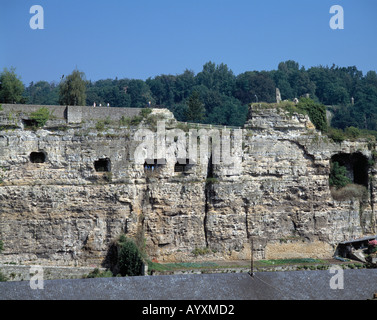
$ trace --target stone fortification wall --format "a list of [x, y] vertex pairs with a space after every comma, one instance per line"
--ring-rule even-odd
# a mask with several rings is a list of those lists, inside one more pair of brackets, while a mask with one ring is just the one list
[[[148, 166], [135, 162], [135, 151], [142, 143], [135, 135], [139, 128], [148, 128], [155, 133], [154, 122], [147, 119], [137, 126], [110, 125], [102, 130], [88, 124], [78, 125], [78, 116], [63, 129], [48, 127], [34, 131], [16, 127], [0, 131], [0, 161], [1, 173], [0, 196], [0, 238], [4, 243], [4, 251], [0, 258], [2, 262], [29, 263], [48, 265], [83, 266], [102, 265], [112, 242], [123, 232], [132, 237], [143, 236], [150, 257], [163, 261], [187, 261], [195, 259], [249, 259], [253, 240], [254, 258], [319, 257], [331, 257], [338, 242], [375, 232], [375, 170], [373, 165], [368, 165], [367, 198], [362, 199], [355, 197], [339, 200], [332, 198], [328, 182], [331, 158], [335, 155], [357, 154], [367, 160], [372, 158], [373, 147], [366, 141], [335, 143], [315, 130], [308, 118], [297, 114], [291, 115], [270, 107], [270, 109], [252, 110], [250, 118], [242, 130], [242, 146], [239, 156], [240, 162], [233, 164], [211, 164], [209, 153], [192, 165], [178, 167], [174, 156], [167, 156], [165, 165]], [[10, 122], [6, 115], [10, 110], [22, 113], [18, 106], [3, 105], [1, 126]], [[181, 146], [183, 140], [175, 138], [165, 142], [174, 155]], [[171, 113], [159, 111], [151, 115], [165, 114], [172, 130]], [[98, 108], [82, 107], [81, 118], [90, 117], [84, 113]], [[125, 110], [115, 110], [111, 117], [119, 119]], [[69, 113], [71, 108], [59, 107], [59, 114]], [[234, 135], [230, 137], [234, 147]], [[188, 137], [190, 133], [184, 132], [183, 136]]]
[[5, 104], [2, 104], [3, 112], [7, 116], [11, 115], [29, 118], [28, 117], [30, 113], [34, 112], [43, 107], [49, 109], [53, 119], [67, 120], [68, 123], [81, 123], [82, 121], [95, 120], [103, 120], [107, 118], [111, 120], [119, 120], [122, 116], [131, 118], [139, 114], [141, 110], [140, 108], [127, 108], [105, 107], [81, 106], [55, 106], [33, 105]]

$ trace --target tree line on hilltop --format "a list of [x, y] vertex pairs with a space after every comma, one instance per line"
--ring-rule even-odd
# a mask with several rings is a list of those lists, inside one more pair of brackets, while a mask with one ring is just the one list
[[145, 80], [135, 79], [109, 79], [94, 81], [87, 81], [83, 72], [75, 70], [68, 76], [63, 78], [60, 83], [43, 81], [31, 82], [26, 88], [13, 69], [4, 69], [0, 76], [0, 103], [19, 103], [45, 105], [97, 105], [117, 107], [133, 107], [140, 108], [148, 106], [169, 108], [173, 113], [178, 121], [191, 121], [232, 126], [242, 126], [246, 120], [249, 104], [253, 102], [264, 102], [271, 103], [276, 101], [276, 88], [280, 88], [282, 100], [292, 100], [308, 94], [315, 104], [325, 105], [332, 113], [331, 126], [343, 130], [350, 127], [360, 130], [377, 130], [377, 75], [375, 71], [369, 71], [365, 75], [355, 67], [321, 66], [306, 69], [297, 62], [291, 60], [279, 63], [277, 70], [265, 71], [247, 71], [237, 75], [224, 64], [206, 63], [198, 74], [186, 69], [182, 74], [172, 75], [162, 74]]

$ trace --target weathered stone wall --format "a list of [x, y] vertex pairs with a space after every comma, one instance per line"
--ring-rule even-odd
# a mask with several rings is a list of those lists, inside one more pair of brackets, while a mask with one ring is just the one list
[[[49, 110], [53, 119], [62, 119], [67, 120], [68, 123], [79, 123], [83, 121], [94, 120], [104, 120], [107, 118], [111, 120], [119, 120], [122, 116], [130, 118], [139, 114], [141, 109], [139, 108], [127, 108], [105, 107], [81, 106], [56, 106], [34, 105], [3, 104], [2, 103], [3, 114], [7, 117], [13, 117], [28, 118], [29, 114], [38, 110], [43, 107]], [[158, 112], [157, 108], [156, 112]]]
[[[61, 267], [53, 266], [26, 266], [18, 265], [0, 264], [1, 273], [7, 277], [8, 281], [25, 281], [36, 280], [33, 276], [38, 276], [40, 280], [43, 278], [43, 280], [70, 279], [78, 279], [85, 278], [89, 273], [93, 272], [94, 268], [92, 267], [69, 267], [59, 266]], [[105, 271], [105, 268], [99, 268], [100, 271]], [[40, 273], [37, 273], [37, 269]]]
[[[167, 143], [174, 156], [166, 156], [167, 163], [157, 170], [145, 170], [144, 165], [135, 163], [134, 153], [140, 142], [135, 139], [136, 127], [121, 127], [115, 124], [100, 132], [90, 123], [70, 124], [63, 130], [47, 125], [44, 129], [33, 131], [17, 127], [0, 131], [0, 165], [2, 169], [0, 191], [0, 238], [4, 243], [4, 251], [0, 258], [2, 262], [76, 266], [100, 265], [104, 260], [112, 241], [125, 232], [133, 237], [144, 236], [149, 257], [164, 261], [185, 261], [193, 259], [250, 259], [252, 240], [255, 258], [310, 257], [331, 257], [337, 242], [375, 232], [375, 219], [374, 204], [376, 191], [375, 172], [371, 167], [368, 202], [353, 198], [343, 201], [336, 201], [332, 198], [328, 182], [331, 158], [334, 154], [359, 152], [367, 158], [372, 156], [367, 141], [334, 143], [315, 130], [307, 117], [299, 115], [290, 116], [275, 109], [252, 110], [252, 115], [242, 131], [242, 161], [235, 165], [215, 164], [209, 176], [209, 155], [201, 159], [186, 172], [174, 172], [175, 153], [182, 141], [178, 139]], [[112, 172], [96, 172], [94, 162], [99, 159], [110, 159]], [[30, 152], [43, 152], [46, 156], [45, 163], [31, 163]], [[10, 125], [5, 105], [1, 124]], [[200, 249], [204, 255], [194, 256], [194, 249]], [[124, 113], [120, 109], [118, 120]], [[115, 112], [111, 119], [117, 121]], [[171, 113], [166, 113], [171, 122]]]

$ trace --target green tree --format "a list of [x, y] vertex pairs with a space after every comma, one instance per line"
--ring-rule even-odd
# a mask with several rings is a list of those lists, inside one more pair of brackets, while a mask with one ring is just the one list
[[142, 108], [146, 106], [151, 102], [152, 106], [155, 102], [155, 101], [152, 95], [152, 93], [149, 87], [143, 80], [134, 79], [129, 81], [127, 90], [127, 94], [129, 94], [131, 99], [131, 107], [138, 108]]
[[118, 263], [119, 273], [123, 276], [138, 276], [144, 274], [142, 269], [143, 265], [143, 261], [142, 254], [137, 246], [133, 240], [126, 237], [126, 236], [122, 235], [119, 239], [118, 243], [119, 247], [118, 252]]
[[344, 166], [340, 166], [338, 162], [334, 162], [331, 166], [331, 170], [329, 178], [329, 182], [330, 186], [336, 187], [338, 189], [344, 187], [352, 182], [347, 176], [347, 170]]
[[196, 79], [197, 85], [205, 85], [208, 89], [217, 91], [228, 96], [231, 95], [234, 90], [235, 82], [235, 77], [232, 71], [228, 69], [227, 65], [222, 63], [218, 66], [210, 61], [205, 64], [202, 71], [196, 75]]
[[274, 81], [268, 73], [264, 72], [246, 72], [237, 76], [235, 88], [234, 95], [243, 104], [248, 104], [252, 102], [260, 101], [269, 102], [267, 103], [275, 102], [276, 98], [276, 87]]
[[204, 118], [205, 112], [204, 104], [201, 102], [199, 93], [196, 91], [194, 91], [189, 98], [188, 102], [188, 106], [186, 114], [186, 120], [191, 121], [200, 121]]
[[86, 95], [87, 95], [86, 100], [87, 105], [93, 105], [95, 102], [97, 106], [101, 105], [106, 107], [108, 103], [112, 107], [131, 107], [131, 96], [125, 92], [128, 86], [129, 80], [125, 79], [119, 80], [105, 79], [107, 80], [99, 80], [93, 83], [90, 80], [87, 84]]
[[59, 104], [59, 87], [54, 83], [49, 83], [45, 81], [39, 81], [35, 83], [31, 82], [25, 90], [25, 95], [26, 103], [30, 104], [41, 105], [55, 105]]
[[303, 111], [308, 114], [310, 119], [317, 129], [323, 132], [327, 130], [328, 127], [327, 122], [326, 112], [326, 108], [323, 104], [315, 103], [312, 99], [308, 98], [301, 98], [297, 106], [298, 109]]
[[192, 89], [195, 84], [195, 75], [193, 71], [187, 69], [181, 74], [176, 76], [175, 91], [175, 102], [179, 103], [190, 96]]
[[71, 105], [76, 106], [80, 105], [81, 106], [86, 105], [86, 85], [85, 74], [76, 69], [70, 75], [66, 77], [66, 79], [61, 82], [59, 88], [59, 101], [61, 105]]
[[23, 84], [19, 76], [17, 76], [15, 72], [15, 68], [13, 67], [9, 71], [6, 67], [0, 75], [0, 102], [7, 103], [18, 103], [22, 101], [22, 95], [25, 89]]

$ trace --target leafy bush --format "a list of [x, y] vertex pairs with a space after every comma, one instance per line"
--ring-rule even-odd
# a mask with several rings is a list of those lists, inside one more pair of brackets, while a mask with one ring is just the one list
[[345, 129], [345, 133], [347, 137], [347, 138], [356, 139], [361, 135], [361, 133], [360, 129], [350, 126], [352, 127], [348, 127]]
[[[5, 275], [0, 272], [0, 282], [4, 282], [9, 280], [8, 279]], [[3, 243], [0, 239], [0, 254], [3, 250]]]
[[340, 166], [338, 162], [334, 162], [331, 166], [331, 170], [329, 180], [329, 184], [337, 189], [345, 187], [347, 185], [352, 183], [350, 179], [347, 176], [347, 170], [344, 166]]
[[0, 273], [0, 282], [4, 282], [8, 281], [8, 279], [1, 271]]
[[38, 128], [39, 127], [43, 127], [49, 119], [50, 117], [50, 112], [46, 107], [42, 107], [36, 111], [31, 113], [30, 118], [36, 122]]
[[322, 132], [326, 131], [328, 127], [327, 122], [326, 112], [326, 108], [323, 104], [315, 103], [312, 99], [308, 98], [300, 98], [298, 105], [297, 103], [297, 108], [308, 115], [310, 119], [315, 126], [316, 128]]
[[128, 238], [125, 235], [121, 235], [118, 241], [118, 263], [119, 273], [123, 276], [138, 276], [144, 274], [142, 269], [143, 265], [143, 261], [142, 254], [137, 246], [133, 240]]
[[99, 131], [103, 131], [105, 128], [105, 121], [103, 120], [99, 120], [96, 124], [96, 129]]
[[131, 122], [131, 119], [127, 117], [124, 116], [123, 115], [119, 121], [119, 125], [122, 126], [129, 126]]
[[140, 114], [143, 118], [147, 118], [148, 116], [152, 111], [152, 109], [150, 108], [143, 108], [140, 113]]
[[192, 251], [192, 255], [193, 254], [196, 256], [201, 255], [205, 255], [211, 253], [211, 250], [208, 248], [196, 248]]
[[97, 268], [96, 268], [85, 277], [87, 278], [102, 278], [113, 277], [113, 276], [112, 272], [108, 270], [104, 271], [101, 271]]
[[135, 117], [131, 118], [130, 123], [131, 125], [136, 126], [140, 124], [143, 121], [143, 117], [141, 116], [133, 116]]
[[335, 142], [340, 143], [347, 139], [346, 138], [346, 137], [343, 131], [343, 130], [340, 129], [330, 128], [327, 135]]
[[366, 187], [361, 185], [351, 183], [343, 187], [339, 188], [331, 188], [331, 194], [333, 198], [334, 199], [338, 201], [343, 201], [351, 199], [355, 199], [364, 200], [368, 197], [368, 191]]

